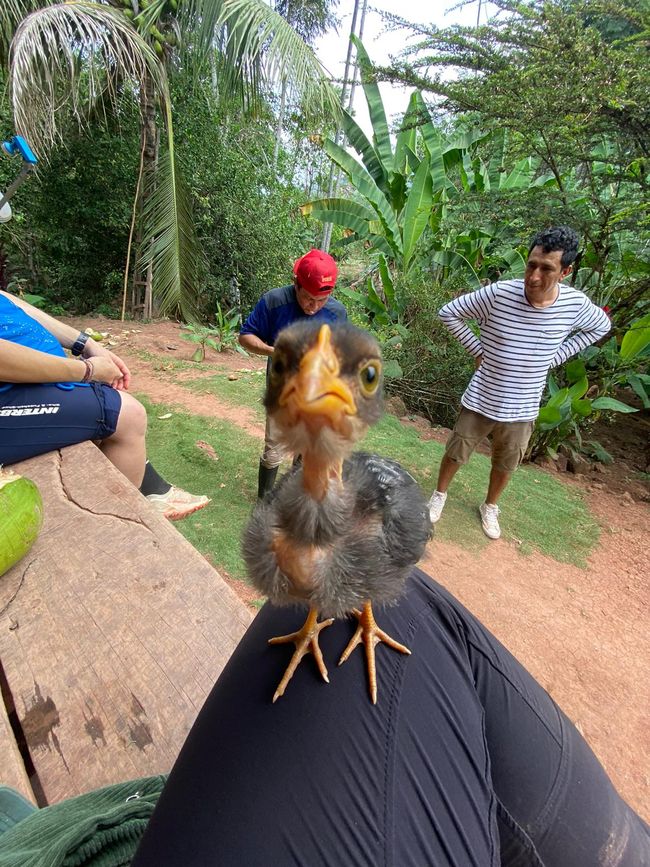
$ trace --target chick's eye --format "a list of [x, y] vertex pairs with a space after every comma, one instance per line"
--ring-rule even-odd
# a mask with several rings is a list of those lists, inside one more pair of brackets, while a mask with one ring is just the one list
[[284, 360], [280, 357], [275, 357], [272, 359], [271, 370], [272, 375], [278, 376], [282, 376], [285, 370], [285, 365]]
[[380, 374], [380, 366], [376, 363], [367, 363], [360, 371], [359, 376], [362, 389], [368, 394], [372, 394], [377, 388], [379, 384]]

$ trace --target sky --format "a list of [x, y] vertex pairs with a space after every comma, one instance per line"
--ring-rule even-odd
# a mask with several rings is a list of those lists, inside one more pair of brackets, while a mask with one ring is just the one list
[[[379, 63], [388, 63], [391, 54], [396, 56], [409, 42], [406, 31], [390, 33], [385, 31], [385, 26], [377, 10], [391, 12], [408, 21], [423, 23], [444, 27], [454, 24], [476, 25], [479, 3], [473, 2], [461, 9], [452, 10], [455, 3], [435, 0], [368, 0], [362, 41], [372, 61]], [[316, 43], [316, 53], [327, 70], [337, 79], [342, 80], [347, 50], [347, 45], [354, 7], [354, 0], [340, 0], [336, 14], [341, 20], [337, 35], [334, 31], [327, 34]], [[389, 121], [404, 114], [412, 88], [402, 88], [382, 82], [380, 89]], [[363, 91], [358, 86], [355, 92], [354, 107], [356, 120], [368, 135], [371, 131]], [[487, 16], [495, 13], [495, 8], [490, 3], [481, 2], [481, 23], [485, 23]]]

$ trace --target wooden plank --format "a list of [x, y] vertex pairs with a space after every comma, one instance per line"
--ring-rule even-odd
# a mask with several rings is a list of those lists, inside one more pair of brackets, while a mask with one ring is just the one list
[[23, 462], [13, 468], [36, 482], [44, 499], [45, 520], [41, 534], [29, 554], [0, 580], [0, 657], [36, 771], [48, 804], [117, 781], [169, 770], [205, 698], [250, 621], [251, 614], [206, 560], [140, 495], [91, 443], [86, 443]]

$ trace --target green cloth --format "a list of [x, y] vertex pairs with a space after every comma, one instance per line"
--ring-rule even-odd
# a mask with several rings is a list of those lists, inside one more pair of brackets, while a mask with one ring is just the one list
[[0, 835], [35, 811], [37, 808], [32, 804], [21, 794], [17, 791], [7, 786], [0, 786]]
[[106, 787], [35, 811], [0, 836], [0, 867], [128, 867], [135, 852], [166, 780], [166, 776], [153, 776]]

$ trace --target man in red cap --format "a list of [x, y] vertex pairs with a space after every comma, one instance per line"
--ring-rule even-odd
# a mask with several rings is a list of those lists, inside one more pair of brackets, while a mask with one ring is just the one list
[[[327, 253], [318, 249], [312, 249], [294, 263], [294, 280], [292, 284], [268, 291], [261, 298], [242, 326], [239, 337], [240, 344], [249, 352], [270, 357], [278, 334], [283, 328], [303, 318], [312, 318], [328, 323], [345, 320], [347, 316], [344, 306], [332, 297], [337, 277], [336, 261]], [[273, 486], [283, 455], [272, 437], [267, 419], [264, 450], [260, 462], [258, 484], [258, 497], [262, 498]]]

